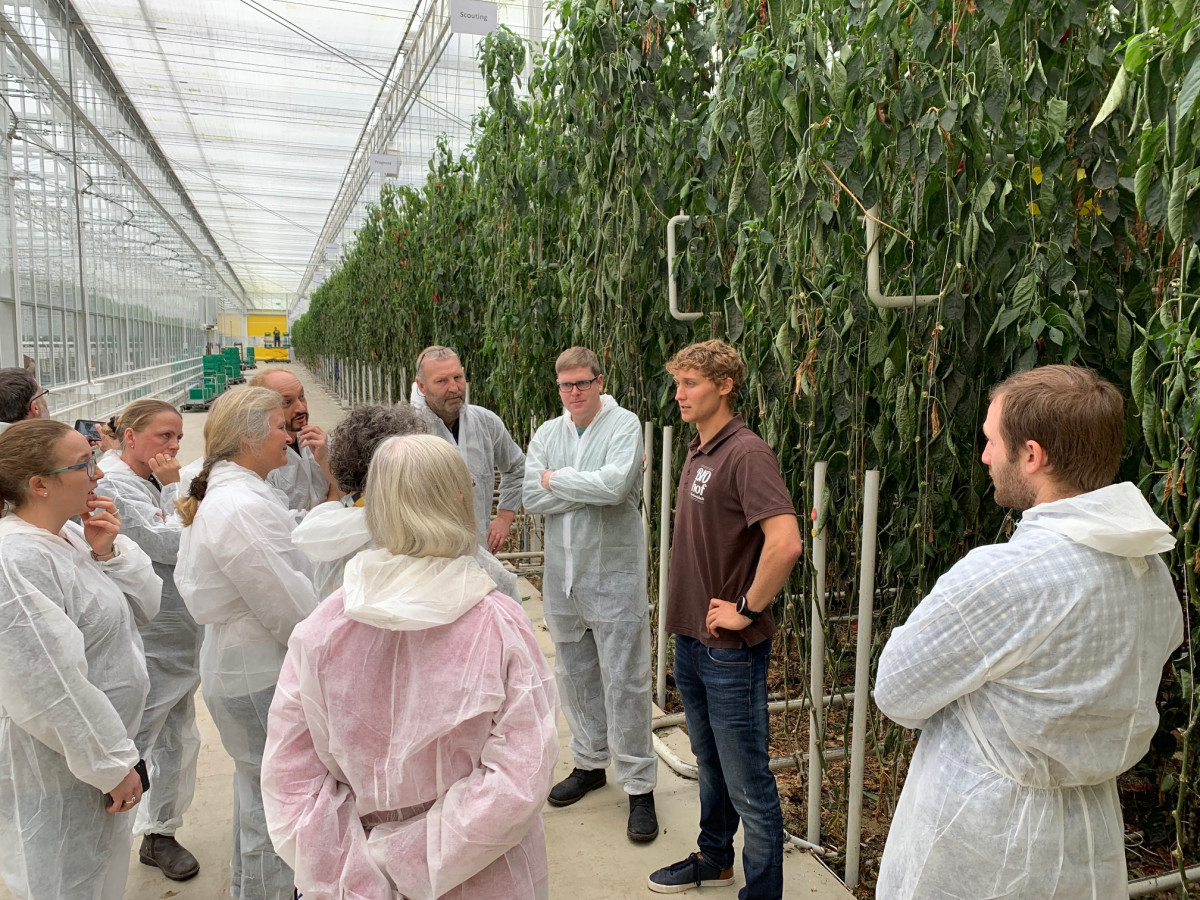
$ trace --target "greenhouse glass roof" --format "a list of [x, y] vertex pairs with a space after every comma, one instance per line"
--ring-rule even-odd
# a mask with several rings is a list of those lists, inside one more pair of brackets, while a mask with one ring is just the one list
[[[422, 181], [438, 137], [445, 134], [457, 150], [469, 140], [471, 119], [486, 97], [476, 61], [477, 36], [450, 33], [447, 0], [294, 0], [73, 0], [78, 15], [177, 174], [244, 287], [252, 306], [294, 308], [333, 262], [388, 176], [409, 184]], [[502, 4], [499, 20], [527, 36], [541, 23], [541, 3], [531, 9], [523, 4]], [[370, 151], [397, 156], [395, 176], [368, 171]]]

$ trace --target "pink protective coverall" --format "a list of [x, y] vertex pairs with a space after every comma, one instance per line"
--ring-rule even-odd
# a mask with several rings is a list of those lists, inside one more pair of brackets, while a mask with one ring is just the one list
[[267, 821], [278, 854], [295, 868], [297, 888], [308, 898], [477, 898], [481, 899], [546, 897], [547, 867], [541, 812], [557, 758], [557, 699], [552, 677], [521, 606], [499, 592], [473, 559], [414, 559], [376, 550], [360, 554], [347, 567], [345, 588], [334, 593], [294, 631], [270, 712], [262, 779]]

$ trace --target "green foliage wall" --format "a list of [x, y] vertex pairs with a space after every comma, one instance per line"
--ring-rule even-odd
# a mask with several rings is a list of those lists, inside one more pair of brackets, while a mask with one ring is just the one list
[[[397, 373], [429, 342], [459, 347], [477, 396], [524, 435], [530, 418], [557, 414], [552, 365], [558, 350], [582, 342], [601, 353], [616, 398], [648, 420], [677, 422], [664, 360], [689, 341], [717, 335], [737, 344], [750, 368], [740, 406], [779, 455], [800, 511], [812, 506], [808, 474], [818, 459], [831, 461], [831, 500], [822, 515], [833, 536], [833, 586], [852, 590], [861, 471], [879, 466], [883, 480], [879, 580], [894, 599], [882, 614], [883, 630], [904, 617], [937, 576], [971, 546], [1001, 537], [1005, 526], [977, 457], [987, 388], [1012, 371], [1061, 360], [1094, 366], [1129, 392], [1128, 451], [1123, 473], [1147, 491], [1180, 540], [1172, 562], [1189, 607], [1195, 598], [1197, 494], [1194, 442], [1200, 419], [1197, 241], [1200, 53], [1193, 2], [1037, 0], [694, 0], [561, 0], [561, 30], [537, 55], [525, 95], [515, 89], [529, 49], [507, 31], [491, 36], [481, 56], [490, 94], [470, 152], [458, 159], [441, 147], [422, 189], [387, 187], [345, 257], [292, 332], [302, 359], [370, 360]], [[1165, 681], [1163, 726], [1147, 766], [1168, 803], [1177, 806], [1180, 847], [1195, 856], [1193, 663], [1190, 638]], [[866, 299], [864, 211], [878, 206], [885, 294], [939, 294], [932, 307], [889, 311]], [[680, 296], [683, 307], [705, 313], [694, 328], [667, 316], [664, 223], [680, 210], [694, 217], [681, 228]], [[803, 651], [810, 573], [798, 569], [786, 612]], [[895, 761], [898, 741], [880, 725], [880, 755]], [[1145, 826], [1161, 840], [1177, 826], [1163, 815]]]

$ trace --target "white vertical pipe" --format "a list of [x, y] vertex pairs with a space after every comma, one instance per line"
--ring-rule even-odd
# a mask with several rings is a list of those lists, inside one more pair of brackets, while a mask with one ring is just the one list
[[393, 395], [392, 374], [390, 368], [387, 372], [387, 378], [386, 382], [387, 386], [387, 404], [390, 406], [394, 405]]
[[648, 421], [644, 425], [644, 447], [642, 499], [642, 514], [644, 539], [643, 543], [648, 559], [648, 551], [650, 538], [651, 498], [653, 487], [652, 472], [653, 462], [654, 424]]
[[876, 469], [867, 471], [865, 482], [860, 570], [860, 579], [853, 718], [851, 745], [850, 793], [847, 826], [845, 884], [851, 889], [858, 884], [866, 741], [867, 712], [870, 690], [870, 666], [873, 636], [873, 602], [875, 585], [876, 542], [880, 471]]
[[823, 776], [822, 753], [824, 735], [823, 730], [824, 662], [825, 650], [823, 626], [826, 585], [826, 560], [827, 536], [824, 524], [820, 519], [824, 505], [825, 485], [828, 463], [823, 461], [814, 465], [814, 505], [812, 513], [814, 584], [811, 615], [810, 688], [811, 695], [807, 814], [807, 841], [819, 845], [821, 834], [821, 792]]
[[659, 708], [664, 708], [666, 695], [666, 671], [667, 635], [665, 618], [669, 569], [669, 552], [671, 525], [672, 461], [673, 426], [665, 426], [663, 430], [662, 457], [662, 472], [659, 543], [660, 547], [659, 570], [656, 691]]
[[367, 367], [368, 383], [368, 402], [373, 405], [375, 404], [375, 371], [373, 367], [369, 366]]

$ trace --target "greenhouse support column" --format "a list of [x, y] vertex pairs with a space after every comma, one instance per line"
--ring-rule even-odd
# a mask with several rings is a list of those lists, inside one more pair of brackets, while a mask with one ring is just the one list
[[671, 522], [672, 454], [673, 426], [665, 426], [663, 430], [662, 459], [662, 473], [659, 543], [660, 547], [659, 570], [657, 648], [658, 655], [656, 679], [657, 699], [660, 709], [665, 707], [667, 638], [665, 615], [667, 604], [669, 569], [669, 553]]
[[374, 368], [367, 366], [368, 382], [368, 402], [373, 405], [375, 404], [375, 373]]
[[825, 648], [824, 641], [824, 605], [826, 585], [826, 548], [827, 536], [822, 514], [825, 498], [825, 485], [828, 463], [823, 461], [814, 465], [814, 504], [812, 515], [814, 582], [811, 616], [810, 667], [810, 690], [811, 696], [807, 811], [807, 841], [820, 845], [821, 827], [821, 793], [823, 770], [822, 754], [823, 744], [823, 684]]
[[870, 669], [873, 635], [873, 613], [880, 472], [875, 468], [866, 473], [862, 530], [862, 546], [860, 564], [860, 583], [854, 695], [853, 726], [851, 741], [851, 761], [847, 826], [845, 884], [852, 889], [858, 885], [864, 772], [867, 735], [867, 708], [870, 701]]
[[[17, 365], [24, 367], [25, 343], [23, 313], [21, 297], [18, 258], [19, 244], [16, 211], [16, 190], [15, 167], [13, 156], [14, 146], [14, 138], [6, 133], [5, 144], [6, 171], [8, 190], [8, 210], [11, 262], [11, 282], [15, 319], [15, 359]], [[0, 62], [7, 62], [7, 49], [0, 49]], [[17, 121], [14, 114], [11, 128], [15, 131]], [[37, 357], [36, 348], [32, 356]]]
[[386, 387], [387, 395], [387, 403], [389, 407], [394, 405], [392, 383], [392, 372], [389, 368], [387, 372], [387, 389]]
[[[83, 361], [87, 383], [92, 384], [92, 357], [90, 312], [86, 276], [82, 224], [83, 224], [82, 195], [79, 183], [79, 170], [76, 120], [75, 83], [73, 69], [76, 25], [72, 22], [68, 23], [66, 55], [67, 61], [70, 122], [72, 187], [76, 216], [76, 236], [80, 307], [82, 314], [82, 325]], [[63, 352], [67, 354], [67, 339], [63, 334]], [[77, 362], [79, 354], [77, 346], [76, 352]]]

